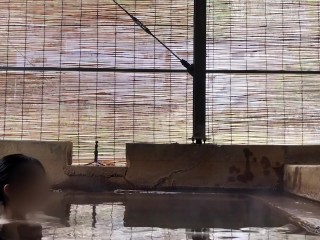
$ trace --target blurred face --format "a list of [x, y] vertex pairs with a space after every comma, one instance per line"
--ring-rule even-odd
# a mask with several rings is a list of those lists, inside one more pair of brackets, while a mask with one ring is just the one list
[[47, 202], [49, 193], [49, 184], [47, 178], [45, 174], [41, 168], [37, 166], [27, 167], [26, 171], [30, 171], [32, 174], [25, 179], [18, 182], [12, 183], [9, 187], [10, 189], [8, 195], [7, 193], [8, 198], [9, 206], [16, 211], [19, 211], [22, 215], [30, 212], [41, 211], [45, 206]]

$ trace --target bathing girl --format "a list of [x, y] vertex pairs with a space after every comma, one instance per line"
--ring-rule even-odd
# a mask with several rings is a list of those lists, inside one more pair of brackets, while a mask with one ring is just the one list
[[2, 204], [2, 216], [0, 224], [1, 228], [0, 233], [0, 238], [13, 240], [20, 239], [29, 240], [41, 239], [41, 226], [34, 225], [27, 222], [27, 214], [41, 210], [44, 206], [49, 188], [47, 182], [45, 170], [41, 163], [36, 159], [20, 154], [15, 154], [4, 157], [0, 161], [0, 201]]

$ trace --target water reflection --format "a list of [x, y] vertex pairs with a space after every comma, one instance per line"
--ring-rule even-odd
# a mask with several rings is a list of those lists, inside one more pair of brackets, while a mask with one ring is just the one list
[[216, 195], [213, 197], [209, 195], [204, 195], [200, 197], [197, 195], [163, 195], [141, 194], [135, 194], [127, 198], [125, 203], [124, 226], [131, 227], [150, 227], [173, 228], [186, 228], [195, 229], [210, 228], [214, 227], [219, 228], [226, 228], [239, 229], [243, 227], [276, 227], [281, 226], [287, 223], [287, 219], [274, 210], [269, 208], [263, 204], [246, 197], [240, 196]]
[[188, 228], [186, 234], [188, 239], [197, 240], [208, 240], [212, 239], [210, 237], [210, 229], [191, 229], [189, 233], [188, 230]]
[[[145, 194], [113, 195], [99, 196], [70, 196], [60, 197], [60, 201], [55, 201], [48, 211], [61, 219], [61, 223], [69, 223], [58, 227], [47, 224], [44, 230], [45, 239], [140, 239], [178, 239], [198, 240], [221, 239], [286, 239], [293, 225], [288, 225], [289, 220], [274, 210], [269, 208], [262, 203], [242, 196], [218, 195], [188, 195], [184, 194], [174, 195], [157, 195]], [[316, 237], [296, 234], [293, 239], [316, 239]], [[299, 232], [298, 227], [294, 226], [295, 232]], [[65, 209], [70, 209], [66, 213]]]

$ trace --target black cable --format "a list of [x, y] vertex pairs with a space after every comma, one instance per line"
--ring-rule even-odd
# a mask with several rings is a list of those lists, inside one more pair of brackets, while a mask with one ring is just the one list
[[176, 58], [180, 61], [180, 62], [187, 70], [190, 75], [193, 76], [194, 72], [194, 66], [187, 61], [181, 58], [172, 50], [155, 35], [151, 32], [149, 28], [141, 22], [138, 18], [134, 16], [130, 13], [121, 5], [115, 0], [112, 1], [127, 14], [133, 21], [136, 25], [137, 25], [148, 34], [150, 35], [164, 47]]

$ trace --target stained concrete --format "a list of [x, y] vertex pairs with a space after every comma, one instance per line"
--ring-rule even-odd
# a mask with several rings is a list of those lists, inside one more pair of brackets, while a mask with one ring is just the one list
[[76, 165], [70, 166], [70, 165], [66, 167], [64, 173], [71, 177], [74, 176], [90, 176], [110, 178], [115, 177], [120, 177], [125, 175], [128, 168], [124, 167], [106, 167], [86, 166], [74, 166]]
[[285, 152], [281, 146], [227, 146], [205, 145], [190, 145], [168, 144], [161, 145], [149, 144], [127, 144], [127, 152], [128, 170], [126, 175], [126, 179], [135, 185], [140, 187], [157, 189], [162, 188], [229, 188], [262, 189], [279, 188], [282, 184], [282, 180]]
[[285, 185], [285, 190], [291, 193], [317, 201], [320, 201], [320, 165], [294, 165], [286, 165], [285, 169], [284, 180]]
[[125, 189], [136, 188], [130, 182], [126, 180], [126, 174], [128, 169], [125, 167], [105, 167], [83, 166], [67, 166], [63, 172], [69, 177], [60, 183], [56, 188], [65, 189], [69, 189], [83, 191], [92, 191], [96, 192], [108, 190], [121, 189]]
[[47, 172], [50, 181], [52, 185], [58, 185], [62, 182], [69, 178], [64, 172], [64, 170], [67, 165], [72, 163], [72, 142], [60, 142], [38, 141], [0, 141], [0, 157], [6, 156], [6, 155], [19, 153], [31, 156], [40, 160], [44, 166]]
[[288, 192], [317, 201], [320, 201], [320, 146], [291, 146], [286, 148], [286, 163], [284, 174], [284, 189]]
[[209, 189], [220, 188], [255, 189], [273, 189], [282, 187], [282, 181], [284, 161], [284, 149], [280, 146], [231, 146], [199, 145], [159, 144], [127, 144], [127, 155], [128, 167], [102, 167], [80, 166], [67, 166], [63, 172], [70, 177], [59, 183], [58, 187], [64, 189], [72, 189], [90, 191], [99, 191], [117, 189], [167, 189], [171, 190], [182, 189], [192, 189], [205, 188]]

